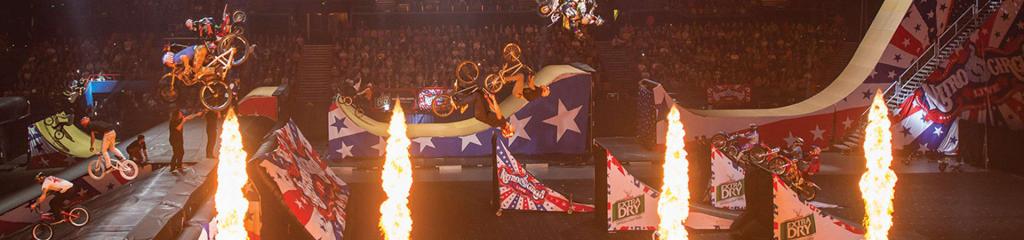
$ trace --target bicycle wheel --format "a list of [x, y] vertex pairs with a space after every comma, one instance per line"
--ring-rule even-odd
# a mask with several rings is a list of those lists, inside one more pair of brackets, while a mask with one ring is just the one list
[[38, 224], [37, 224], [33, 227], [32, 232], [34, 239], [39, 240], [48, 240], [52, 238], [53, 234], [53, 227], [48, 224], [40, 223]]
[[239, 11], [241, 10], [237, 11], [234, 11], [232, 14], [232, 19], [233, 23], [241, 23], [245, 22], [247, 18], [247, 14], [243, 11]]
[[55, 141], [59, 141], [65, 138], [66, 136], [65, 131], [62, 130], [64, 129], [54, 129], [54, 131], [52, 137], [53, 137]]
[[489, 74], [485, 79], [484, 85], [485, 83], [485, 85], [484, 89], [488, 92], [492, 94], [495, 94], [499, 92], [502, 88], [504, 83], [500, 76], [496, 74]]
[[102, 160], [98, 159], [91, 161], [88, 165], [88, 173], [90, 177], [96, 180], [100, 180], [101, 179], [105, 176], [106, 172], [106, 167]]
[[210, 110], [219, 111], [227, 108], [232, 103], [232, 94], [227, 84], [222, 81], [213, 81], [207, 83], [200, 92], [200, 100], [204, 107]]
[[160, 86], [159, 92], [161, 99], [168, 103], [173, 102], [177, 99], [177, 93], [174, 88], [173, 83], [174, 85], [174, 77], [173, 73], [168, 73], [163, 76], [159, 82]]
[[232, 25], [231, 28], [231, 33], [236, 35], [240, 35], [244, 34], [245, 30], [243, 26], [236, 25]]
[[456, 78], [461, 85], [468, 86], [475, 84], [476, 80], [479, 76], [480, 72], [479, 65], [474, 62], [470, 61], [463, 61], [458, 64], [456, 71]]
[[503, 51], [503, 56], [506, 63], [514, 63], [519, 62], [519, 59], [522, 53], [520, 46], [514, 43], [509, 43], [504, 46]]
[[447, 94], [443, 94], [436, 96], [433, 100], [431, 104], [431, 109], [434, 114], [439, 117], [446, 117], [451, 115], [457, 109], [456, 105], [452, 96]]
[[230, 59], [232, 66], [236, 66], [244, 63], [247, 59], [251, 52], [250, 46], [247, 40], [239, 35], [232, 34], [225, 37], [221, 41], [217, 46], [225, 51], [234, 48], [236, 52], [235, 53], [232, 60]]
[[90, 221], [90, 216], [87, 210], [81, 207], [77, 207], [70, 210], [69, 213], [68, 220], [72, 226], [80, 227], [85, 225]]
[[44, 119], [44, 124], [51, 127], [56, 126], [55, 123], [56, 121], [54, 120], [55, 116], [51, 116]]
[[126, 180], [132, 180], [136, 178], [139, 174], [139, 168], [138, 164], [133, 161], [129, 160], [123, 160], [119, 165], [119, 175]]

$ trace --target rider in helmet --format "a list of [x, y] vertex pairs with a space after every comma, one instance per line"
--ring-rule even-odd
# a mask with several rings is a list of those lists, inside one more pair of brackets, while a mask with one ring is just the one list
[[794, 160], [802, 160], [804, 157], [804, 153], [802, 149], [802, 148], [804, 144], [804, 139], [797, 137], [791, 145], [789, 151], [790, 157]]
[[750, 123], [747, 132], [742, 135], [744, 137], [748, 139], [747, 143], [744, 147], [745, 150], [750, 149], [759, 144], [760, 144], [759, 137], [758, 129], [758, 125], [756, 124]]
[[64, 210], [65, 204], [64, 202], [70, 198], [74, 192], [70, 190], [74, 187], [74, 184], [64, 179], [54, 176], [48, 176], [40, 172], [35, 175], [35, 180], [41, 184], [41, 193], [37, 201], [31, 204], [30, 208], [34, 210], [46, 199], [49, 194], [55, 196], [50, 200], [49, 204], [51, 216], [58, 216]]
[[161, 61], [167, 66], [173, 68], [177, 66], [185, 66], [185, 73], [192, 73], [193, 69], [201, 69], [208, 53], [207, 43], [215, 36], [213, 28], [212, 18], [208, 17], [195, 21], [191, 19], [186, 20], [185, 25], [186, 29], [193, 31], [198, 33], [200, 38], [204, 40], [204, 44], [187, 46], [176, 52], [172, 51], [170, 46], [165, 47], [165, 53]]

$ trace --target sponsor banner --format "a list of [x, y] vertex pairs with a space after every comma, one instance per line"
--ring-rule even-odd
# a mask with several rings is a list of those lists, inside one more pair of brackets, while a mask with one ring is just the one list
[[293, 122], [289, 123], [272, 133], [278, 145], [272, 152], [256, 158], [262, 160], [259, 165], [275, 183], [281, 197], [297, 221], [304, 226], [311, 236], [315, 236], [319, 239], [343, 239], [343, 235], [346, 224], [346, 208], [349, 196], [349, 186], [331, 171], [326, 162], [322, 160]]
[[608, 210], [608, 231], [649, 230], [656, 230], [660, 220], [657, 213], [657, 204], [660, 193], [655, 189], [645, 184], [626, 171], [618, 160], [609, 152], [607, 152]]
[[[590, 122], [590, 95], [591, 83], [589, 75], [577, 75], [558, 80], [550, 84], [550, 95], [531, 101], [507, 118], [515, 130], [514, 136], [508, 140], [510, 150], [517, 154], [583, 154], [588, 143], [587, 138]], [[357, 125], [344, 111], [332, 104], [328, 114], [328, 159], [333, 160], [358, 159], [377, 159], [384, 155], [385, 137], [376, 135]], [[413, 138], [410, 153], [413, 157], [455, 157], [486, 156], [491, 155], [493, 147], [489, 140], [496, 130], [492, 128], [468, 135], [453, 137], [423, 137]], [[470, 117], [472, 112], [466, 112]]]
[[[647, 185], [628, 172], [610, 152], [606, 152], [607, 161], [608, 211], [607, 215], [608, 231], [655, 231], [660, 220], [657, 210], [657, 204], [660, 194], [658, 190]], [[718, 230], [729, 229], [734, 219], [714, 213], [706, 207], [698, 207], [691, 205], [689, 215], [684, 224], [687, 228], [705, 230]]]
[[773, 181], [774, 197], [773, 201], [774, 209], [773, 232], [775, 240], [812, 239], [864, 239], [863, 231], [854, 226], [845, 223], [826, 214], [814, 206], [799, 199], [796, 193], [783, 183], [779, 176], [773, 175]]
[[745, 176], [743, 169], [739, 166], [730, 158], [713, 146], [711, 152], [711, 175], [709, 191], [712, 207], [736, 210], [740, 210], [745, 209], [746, 202], [745, 198], [743, 181]]
[[590, 212], [594, 210], [593, 205], [577, 203], [573, 202], [562, 194], [551, 189], [546, 186], [524, 168], [515, 158], [509, 149], [508, 144], [504, 138], [499, 138], [496, 152], [500, 202], [500, 209], [512, 210], [558, 212], [563, 212], [571, 210], [575, 212]]
[[706, 89], [707, 99], [708, 103], [715, 106], [733, 106], [748, 103], [751, 101], [751, 89], [749, 85], [741, 84], [719, 84]]

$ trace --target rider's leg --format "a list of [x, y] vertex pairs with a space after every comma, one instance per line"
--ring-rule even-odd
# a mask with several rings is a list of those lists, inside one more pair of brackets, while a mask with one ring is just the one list
[[64, 209], [65, 205], [64, 203], [67, 199], [67, 195], [72, 193], [72, 189], [70, 189], [64, 193], [54, 192], [54, 197], [49, 201], [50, 212], [53, 214], [54, 218], [60, 219], [61, 213]]
[[111, 131], [104, 135], [104, 141], [109, 141], [110, 143], [110, 149], [118, 159], [119, 160], [124, 160], [126, 159], [120, 150], [117, 148], [116, 143], [116, 133], [115, 131]]
[[184, 67], [184, 72], [187, 73], [191, 73], [192, 71], [191, 57], [187, 55], [184, 55], [180, 57], [180, 58]]
[[542, 97], [549, 95], [549, 92], [547, 86], [536, 86], [534, 82], [534, 78], [533, 74], [528, 77], [525, 76], [525, 73], [521, 73], [511, 77], [515, 82], [513, 90], [513, 95], [517, 97], [531, 101], [537, 98]]
[[203, 46], [197, 46], [196, 49], [195, 57], [194, 62], [194, 67], [195, 69], [199, 69], [201, 70], [205, 60], [207, 53], [207, 48]]

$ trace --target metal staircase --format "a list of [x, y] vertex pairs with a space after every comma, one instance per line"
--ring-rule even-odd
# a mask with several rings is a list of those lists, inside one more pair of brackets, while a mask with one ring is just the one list
[[[980, 0], [966, 10], [940, 35], [938, 39], [929, 46], [884, 92], [884, 99], [891, 114], [897, 111], [907, 98], [911, 96], [922, 84], [925, 79], [941, 64], [945, 62], [952, 53], [960, 48], [963, 44], [969, 40], [970, 35], [979, 29], [982, 24], [1000, 8], [1002, 0]], [[853, 150], [863, 142], [863, 131], [853, 131], [849, 134], [835, 143], [832, 147], [842, 150]], [[854, 129], [862, 129], [867, 124], [866, 119], [867, 109], [859, 119]]]

